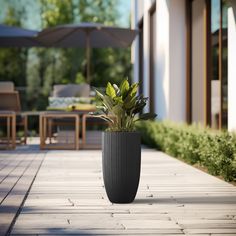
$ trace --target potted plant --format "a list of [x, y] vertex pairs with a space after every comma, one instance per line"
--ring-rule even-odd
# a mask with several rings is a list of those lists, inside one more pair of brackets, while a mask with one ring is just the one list
[[114, 203], [129, 203], [133, 201], [136, 195], [138, 187], [140, 175], [141, 153], [141, 138], [139, 133], [135, 131], [135, 122], [142, 119], [146, 119], [155, 118], [156, 114], [147, 113], [137, 116], [143, 109], [147, 102], [147, 98], [137, 94], [138, 88], [138, 83], [130, 84], [126, 78], [119, 87], [115, 84], [108, 83], [104, 94], [96, 90], [97, 95], [100, 100], [102, 105], [97, 107], [97, 112], [93, 115], [98, 115], [110, 123], [109, 127], [103, 134], [102, 148], [103, 153], [102, 161], [104, 184], [109, 200]]

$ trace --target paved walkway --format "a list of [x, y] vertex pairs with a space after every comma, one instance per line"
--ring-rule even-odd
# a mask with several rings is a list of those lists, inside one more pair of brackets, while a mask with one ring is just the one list
[[[142, 153], [142, 165], [141, 180], [136, 200], [131, 204], [111, 204], [106, 197], [102, 179], [101, 164], [101, 151], [51, 151], [44, 153], [37, 151], [28, 152], [27, 156], [33, 160], [37, 160], [34, 170], [36, 178], [26, 178], [21, 182], [29, 181], [27, 183], [34, 181], [22, 208], [11, 231], [11, 235], [121, 235], [204, 235], [236, 235], [236, 187], [224, 182], [164, 154], [150, 149], [144, 149]], [[7, 152], [0, 152], [0, 168], [5, 158], [15, 163], [19, 156], [25, 156], [25, 151]], [[33, 170], [28, 163], [28, 170]], [[6, 173], [1, 171], [1, 178]], [[37, 174], [36, 166], [40, 167]], [[3, 218], [0, 214], [0, 224]], [[43, 160], [41, 167], [39, 163]]]

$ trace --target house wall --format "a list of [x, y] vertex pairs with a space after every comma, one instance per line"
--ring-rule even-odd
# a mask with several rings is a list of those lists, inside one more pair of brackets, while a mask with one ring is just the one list
[[176, 1], [170, 0], [169, 3], [169, 21], [170, 25], [169, 32], [169, 58], [170, 62], [169, 67], [169, 86], [170, 84], [169, 93], [169, 114], [168, 119], [173, 121], [182, 122], [186, 120], [186, 31], [185, 0], [180, 0]]
[[156, 68], [155, 89], [156, 93], [155, 94], [155, 111], [158, 115], [158, 119], [169, 119], [169, 112], [170, 106], [169, 108], [170, 101], [169, 97], [170, 91], [170, 73], [169, 66], [170, 61], [169, 56], [169, 37], [170, 39], [169, 28], [170, 25], [169, 20], [169, 1], [157, 0], [156, 5], [156, 34], [156, 53], [157, 57], [156, 62], [157, 63], [155, 67]]
[[[186, 42], [185, 9], [185, 0], [180, 0], [176, 1], [170, 0], [156, 0], [156, 45], [155, 76], [154, 80], [155, 92], [154, 96], [155, 98], [155, 111], [158, 115], [158, 119], [167, 119], [175, 121], [185, 121], [185, 108], [186, 104], [185, 89], [186, 72], [185, 49]], [[133, 25], [136, 29], [139, 21], [143, 16], [143, 30], [144, 34], [143, 43], [144, 56], [143, 73], [144, 85], [143, 90], [144, 96], [149, 96], [150, 59], [150, 37], [149, 39], [150, 21], [149, 9], [154, 1], [148, 0], [143, 1], [137, 0], [132, 2], [132, 11], [136, 11], [136, 18], [133, 17]], [[134, 65], [134, 80], [138, 81], [138, 40], [136, 40], [134, 44], [135, 58], [136, 63]], [[145, 112], [149, 112], [149, 106], [146, 105]]]
[[[131, 54], [131, 62], [133, 66], [133, 82], [137, 83], [138, 82], [139, 82], [139, 45], [139, 37], [136, 37], [133, 44], [132, 43]], [[131, 0], [131, 27], [134, 29], [138, 27], [136, 27], [139, 21], [139, 8], [137, 3], [136, 5], [136, 1]]]
[[[186, 29], [186, 0], [156, 0], [156, 39], [155, 82], [153, 83], [155, 87], [155, 111], [158, 115], [158, 119], [164, 120], [165, 119], [180, 122], [186, 121]], [[206, 99], [203, 94], [205, 90], [205, 72], [206, 67], [204, 46], [204, 33], [205, 28], [202, 15], [205, 2], [204, 0], [193, 0], [194, 11], [192, 13], [192, 44], [195, 45], [192, 49], [192, 65], [192, 88], [191, 100], [192, 110], [192, 121], [198, 123], [204, 124], [205, 116], [204, 112], [206, 104]], [[231, 6], [228, 10], [228, 130], [236, 130], [236, 72], [235, 68], [236, 56], [236, 0], [229, 0]], [[150, 72], [149, 37], [150, 24], [149, 11], [153, 1], [149, 0], [132, 0], [133, 4], [133, 11], [136, 11], [136, 18], [133, 17], [133, 27], [137, 28], [139, 20], [143, 17], [143, 30], [144, 34], [143, 47], [144, 62], [143, 66], [144, 92], [144, 96], [149, 96], [149, 76]], [[134, 43], [135, 53], [134, 58], [135, 62], [134, 67], [134, 80], [138, 82], [138, 70], [139, 66], [138, 59], [138, 39]], [[148, 105], [145, 111], [149, 110]]]
[[[149, 35], [150, 25], [149, 12], [148, 10], [150, 9], [152, 1], [148, 0], [144, 0], [143, 3], [144, 3], [143, 7], [144, 11], [143, 16], [143, 51], [143, 81], [144, 79], [143, 88], [143, 93], [145, 97], [149, 97], [150, 96], [149, 92], [150, 80], [149, 82], [150, 68], [150, 59], [149, 50], [150, 44]], [[149, 110], [149, 104], [148, 102], [145, 108], [144, 107], [144, 112], [148, 112]]]

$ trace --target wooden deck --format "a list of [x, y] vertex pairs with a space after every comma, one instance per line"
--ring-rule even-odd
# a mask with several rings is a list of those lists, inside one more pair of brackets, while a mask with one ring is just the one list
[[44, 158], [45, 154], [44, 152], [39, 152], [37, 147], [35, 148], [27, 146], [15, 151], [0, 151], [0, 235], [4, 235], [8, 234], [10, 229], [16, 218], [32, 184], [42, 162]]
[[20, 212], [11, 228], [11, 235], [149, 235], [218, 235], [236, 235], [236, 187], [224, 182], [164, 154], [150, 149], [143, 149], [142, 156], [142, 171], [138, 194], [133, 204], [111, 204], [106, 196], [103, 184], [101, 168], [101, 151], [88, 151], [84, 150], [74, 151], [39, 151], [36, 146], [34, 149], [19, 149], [15, 151], [0, 152], [1, 186], [0, 227], [2, 236], [3, 230], [8, 228], [25, 196], [26, 198]]

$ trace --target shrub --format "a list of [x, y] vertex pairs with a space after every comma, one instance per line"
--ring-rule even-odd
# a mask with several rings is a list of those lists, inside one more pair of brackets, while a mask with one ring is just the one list
[[207, 169], [210, 174], [222, 176], [226, 181], [236, 181], [236, 136], [233, 134], [225, 132], [215, 132], [209, 129], [204, 129], [195, 125], [191, 125], [191, 126], [175, 124], [168, 122], [160, 122], [147, 121], [137, 123], [137, 129], [141, 132], [143, 143], [181, 159], [191, 164], [197, 164]]

